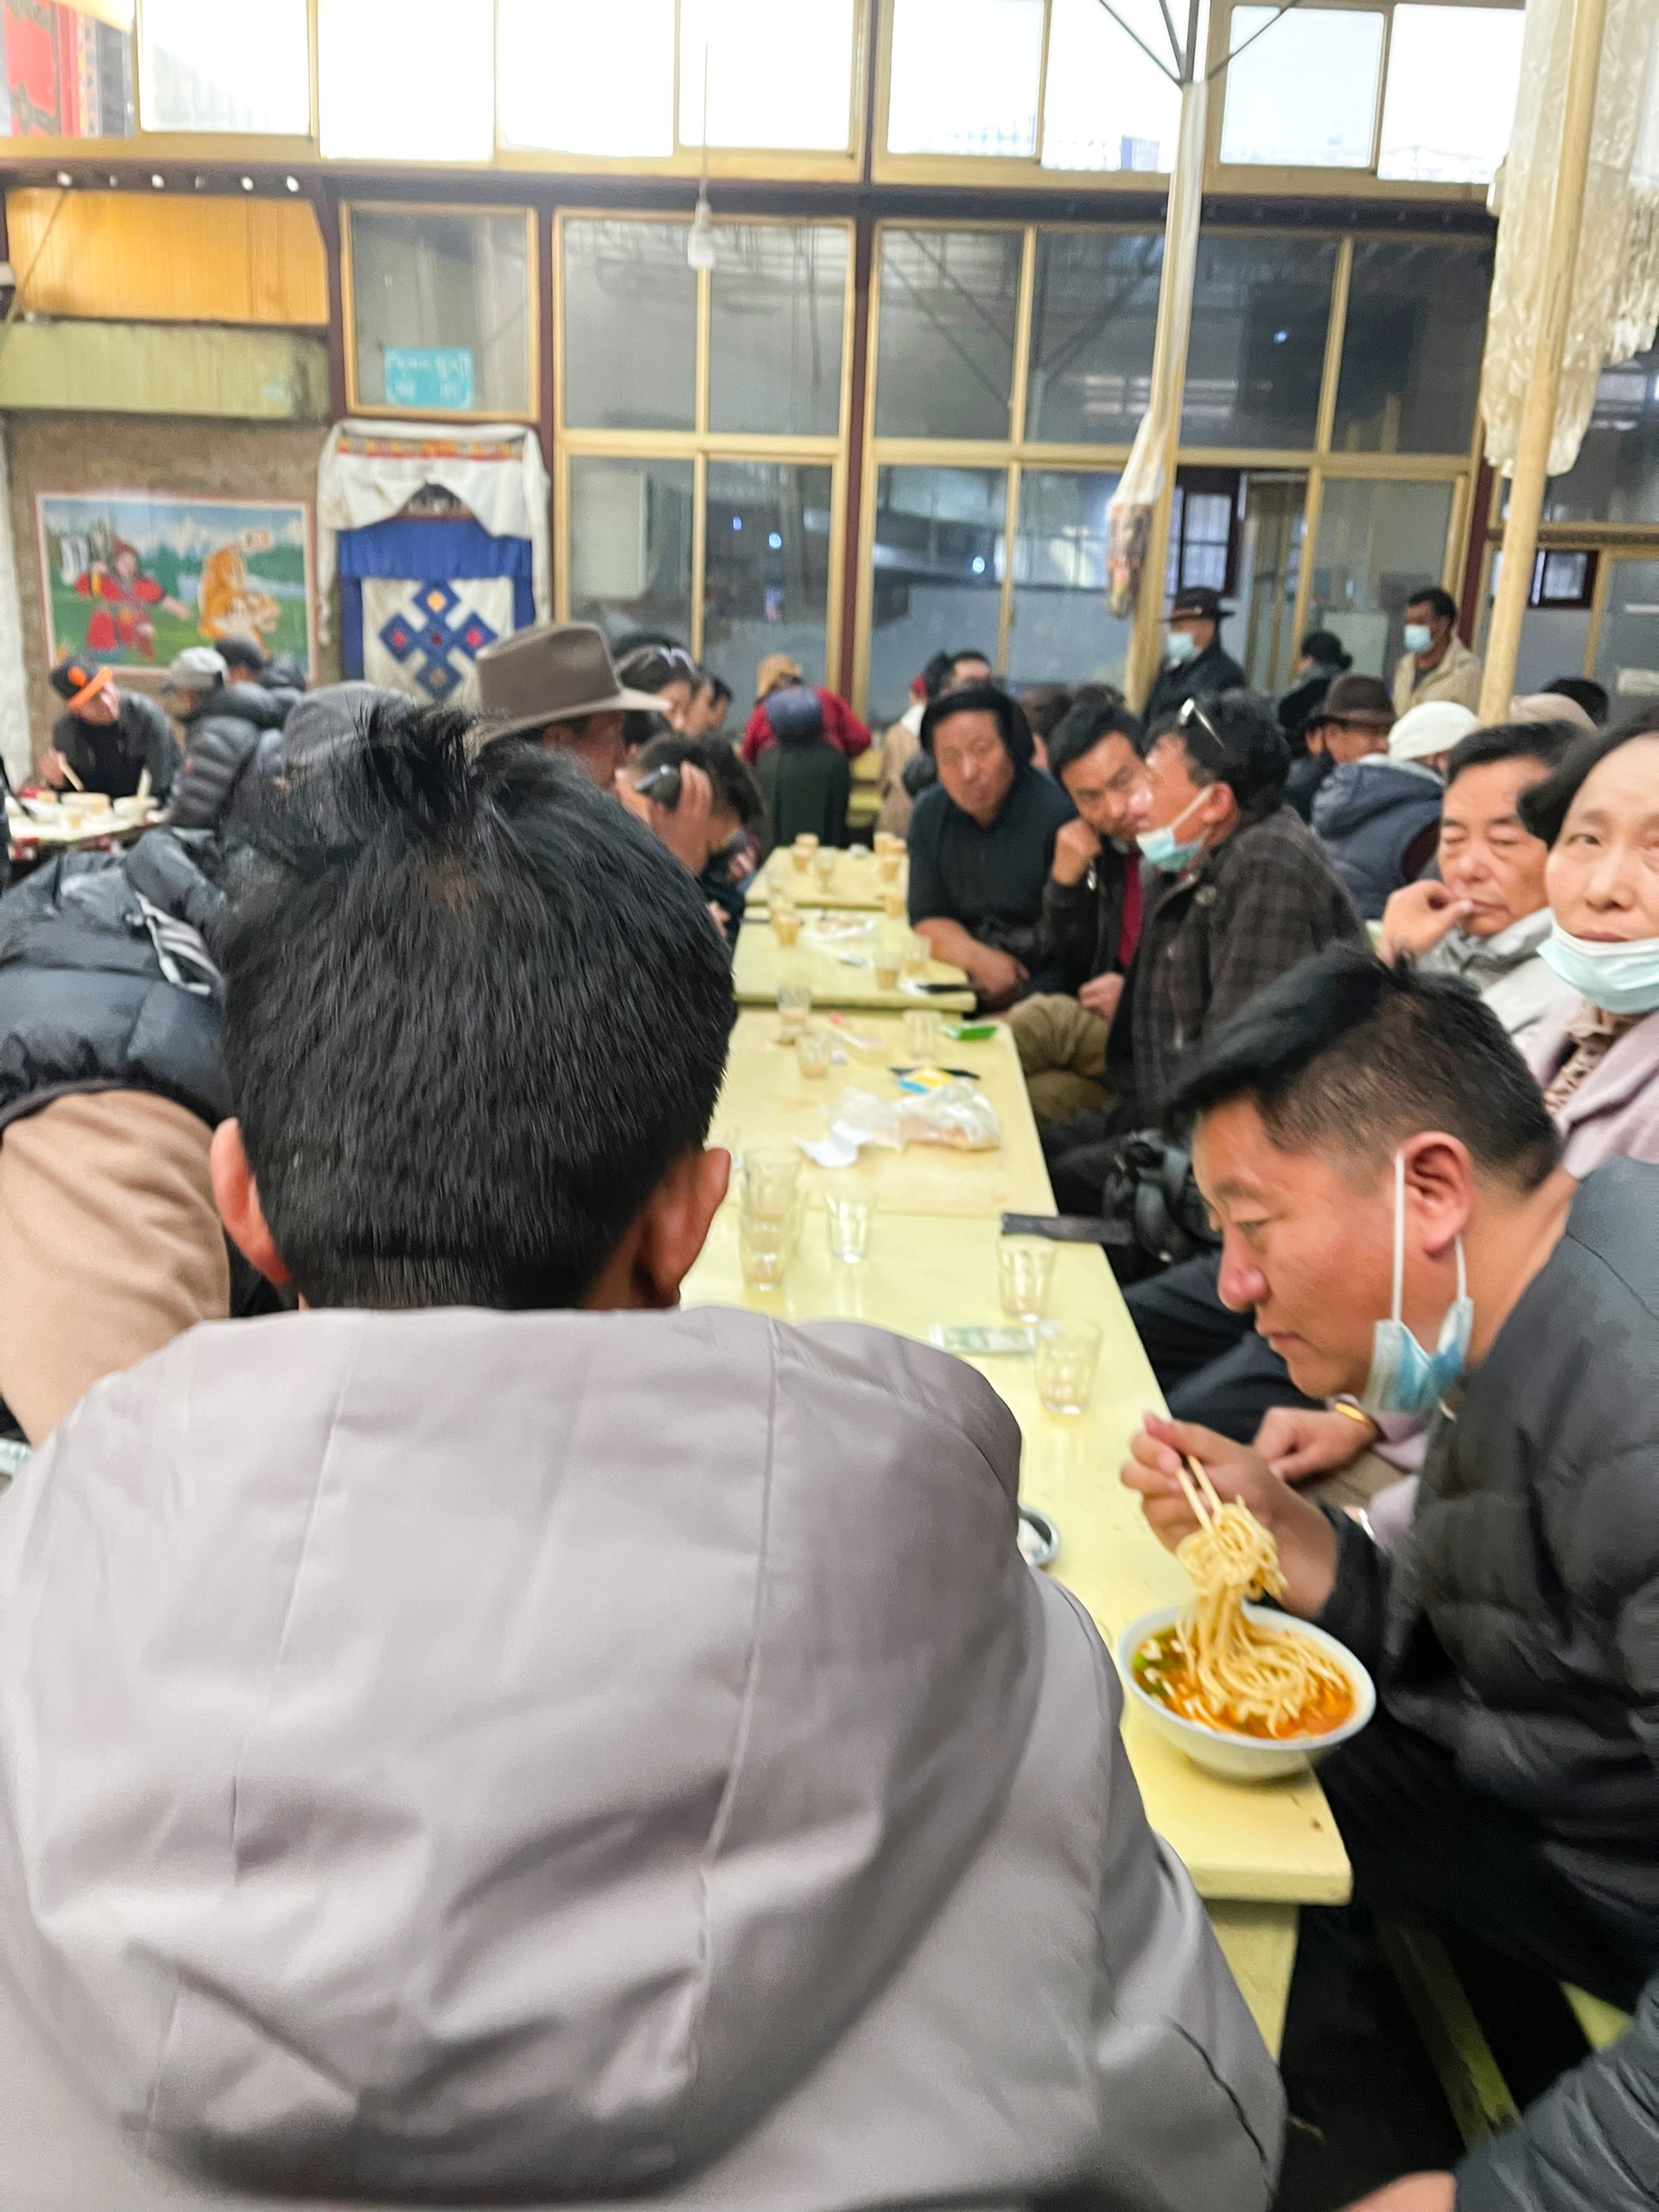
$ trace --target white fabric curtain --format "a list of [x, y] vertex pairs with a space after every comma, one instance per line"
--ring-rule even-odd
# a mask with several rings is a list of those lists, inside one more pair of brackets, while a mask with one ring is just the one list
[[4, 434], [0, 431], [0, 752], [14, 788], [26, 780], [31, 764], [31, 744], [18, 580], [11, 524], [9, 458]]
[[[1600, 371], [1652, 345], [1659, 307], [1659, 0], [1609, 0], [1573, 296], [1548, 466], [1552, 476], [1573, 467], [1592, 414]], [[1560, 149], [1573, 0], [1529, 0], [1516, 111], [1509, 154], [1493, 192], [1500, 219], [1481, 395], [1488, 461], [1502, 474], [1511, 474], [1541, 314], [1553, 193]]]

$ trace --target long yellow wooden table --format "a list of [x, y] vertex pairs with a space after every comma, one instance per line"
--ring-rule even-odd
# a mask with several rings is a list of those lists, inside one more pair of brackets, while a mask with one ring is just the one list
[[[791, 902], [804, 907], [877, 910], [881, 906], [883, 892], [890, 887], [881, 878], [873, 849], [858, 845], [836, 852], [835, 869], [828, 886], [821, 886], [815, 870], [797, 871], [789, 849], [780, 847], [773, 852], [752, 881], [748, 903], [753, 909], [766, 906], [773, 893], [781, 892]], [[900, 857], [896, 880], [899, 888], [907, 887], [907, 857]]]
[[[999, 1023], [992, 1039], [975, 1044], [943, 1040], [937, 1058], [950, 1069], [970, 1071], [1002, 1123], [1002, 1143], [996, 1149], [972, 1153], [914, 1145], [901, 1153], [867, 1147], [843, 1178], [868, 1188], [880, 1207], [918, 1215], [957, 1215], [995, 1223], [1005, 1211], [1046, 1213], [1052, 1209], [1050, 1187], [1011, 1033]], [[774, 1012], [743, 1011], [735, 1024], [711, 1141], [740, 1152], [746, 1144], [773, 1145], [824, 1136], [842, 1090], [852, 1086], [891, 1099], [900, 1096], [892, 1068], [909, 1064], [899, 1018], [887, 1014], [849, 1013], [828, 1020], [848, 1038], [845, 1063], [837, 1062], [823, 1079], [802, 1077], [793, 1047], [780, 1041], [782, 1026]], [[806, 1161], [802, 1173], [810, 1200], [817, 1196], [825, 1173]], [[854, 1050], [850, 1039], [880, 1044], [874, 1058]]]
[[[1123, 1300], [1097, 1248], [1058, 1246], [1049, 1312], [1055, 1318], [1091, 1318], [1103, 1330], [1101, 1370], [1090, 1410], [1073, 1420], [1049, 1415], [1038, 1402], [1028, 1357], [975, 1361], [1020, 1420], [1024, 1440], [1021, 1496], [1054, 1517], [1062, 1538], [1053, 1571], [1085, 1603], [1108, 1643], [1140, 1612], [1183, 1599], [1191, 1588], [1182, 1570], [1153, 1536], [1118, 1475], [1133, 1432], [1160, 1395]], [[688, 1303], [733, 1303], [791, 1319], [836, 1318], [876, 1325], [925, 1340], [931, 1324], [1001, 1324], [995, 1268], [1002, 1199], [988, 1204], [987, 1156], [915, 1147], [849, 1175], [870, 1175], [878, 1204], [868, 1260], [852, 1267], [830, 1259], [824, 1217], [809, 1205], [800, 1249], [778, 1293], [752, 1292], [741, 1276], [736, 1204], [723, 1208], [684, 1290]], [[1206, 1904], [1222, 1946], [1269, 2047], [1277, 2050], [1294, 1955], [1298, 1906], [1342, 1902], [1350, 1891], [1349, 1862], [1321, 1790], [1313, 1777], [1259, 1787], [1230, 1784], [1199, 1770], [1126, 1707], [1122, 1734], [1153, 1825], [1177, 1850]], [[775, 1044], [775, 1016], [741, 1015], [715, 1128], [749, 1145], [786, 1143], [799, 1131], [804, 1093], [818, 1089], [788, 1065], [794, 1055]], [[1046, 1211], [1052, 1202], [1027, 1103], [1017, 1086], [1010, 1042], [1001, 1030], [990, 1045], [945, 1048], [944, 1059], [976, 1068], [1003, 1121], [1012, 1211]], [[836, 1069], [826, 1084], [832, 1091], [849, 1071]]]
[[781, 946], [766, 921], [746, 918], [741, 928], [734, 960], [734, 990], [740, 1005], [772, 1004], [786, 973], [810, 982], [815, 1006], [893, 1011], [927, 1004], [944, 1010], [968, 1011], [972, 1008], [975, 996], [962, 969], [936, 961], [929, 963], [926, 981], [954, 987], [944, 993], [921, 995], [902, 988], [883, 990], [875, 982], [873, 963], [874, 933], [827, 945], [812, 942], [808, 925], [792, 947]]

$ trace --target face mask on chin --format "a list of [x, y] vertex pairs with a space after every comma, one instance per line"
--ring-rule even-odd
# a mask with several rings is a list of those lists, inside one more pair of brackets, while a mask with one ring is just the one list
[[1201, 802], [1205, 794], [1201, 791], [1168, 825], [1139, 833], [1135, 841], [1145, 858], [1160, 871], [1177, 875], [1203, 850], [1205, 840], [1201, 833], [1197, 838], [1182, 841], [1176, 838], [1175, 830]]
[[1456, 1241], [1457, 1293], [1445, 1317], [1435, 1349], [1427, 1351], [1402, 1319], [1405, 1207], [1405, 1166], [1403, 1151], [1395, 1154], [1392, 1308], [1390, 1319], [1375, 1323], [1372, 1361], [1367, 1383], [1357, 1402], [1370, 1415], [1402, 1414], [1425, 1421], [1464, 1375], [1472, 1330], [1473, 1302], [1467, 1294], [1465, 1255], [1460, 1236]]
[[1659, 938], [1608, 944], [1590, 942], [1567, 933], [1557, 921], [1539, 950], [1544, 963], [1595, 1007], [1615, 1015], [1647, 1014], [1659, 1008]]
[[1427, 625], [1408, 622], [1404, 628], [1403, 637], [1406, 651], [1415, 656], [1421, 656], [1431, 648], [1433, 641], [1432, 632]]
[[1182, 666], [1194, 658], [1196, 650], [1194, 640], [1189, 632], [1172, 629], [1166, 632], [1165, 640], [1165, 661], [1171, 668]]

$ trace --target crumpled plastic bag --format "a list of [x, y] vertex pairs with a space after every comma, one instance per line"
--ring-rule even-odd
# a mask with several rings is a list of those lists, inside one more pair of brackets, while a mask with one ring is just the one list
[[968, 1151], [997, 1148], [1001, 1141], [1000, 1122], [988, 1099], [969, 1082], [957, 1078], [923, 1094], [907, 1094], [892, 1101], [849, 1085], [835, 1105], [829, 1137], [820, 1141], [796, 1140], [810, 1158], [828, 1169], [851, 1166], [865, 1145], [899, 1150], [912, 1143], [936, 1144]]

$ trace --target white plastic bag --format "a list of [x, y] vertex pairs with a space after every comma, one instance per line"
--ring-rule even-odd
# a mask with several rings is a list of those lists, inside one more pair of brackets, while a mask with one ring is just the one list
[[935, 1089], [889, 1100], [851, 1085], [843, 1090], [834, 1109], [829, 1137], [822, 1141], [797, 1140], [807, 1155], [826, 1169], [849, 1166], [865, 1145], [899, 1150], [910, 1143], [927, 1143], [968, 1150], [995, 1149], [1001, 1142], [1000, 1122], [988, 1099], [969, 1082], [955, 1079]]

